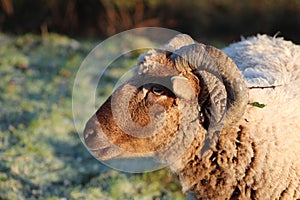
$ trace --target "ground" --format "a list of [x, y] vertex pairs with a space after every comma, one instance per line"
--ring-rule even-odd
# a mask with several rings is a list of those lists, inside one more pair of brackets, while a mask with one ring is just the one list
[[[72, 88], [76, 73], [81, 63], [90, 50], [96, 45], [98, 41], [92, 40], [76, 40], [63, 36], [55, 34], [40, 36], [29, 34], [21, 36], [13, 36], [0, 34], [0, 104], [0, 199], [184, 199], [179, 184], [169, 171], [164, 169], [155, 172], [140, 174], [129, 174], [116, 171], [105, 166], [91, 156], [82, 143], [74, 126], [72, 112]], [[134, 53], [130, 59], [135, 60]]]

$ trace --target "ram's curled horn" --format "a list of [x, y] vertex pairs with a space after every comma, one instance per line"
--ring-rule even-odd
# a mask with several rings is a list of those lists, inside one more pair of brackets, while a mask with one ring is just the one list
[[167, 50], [173, 51], [177, 50], [182, 47], [185, 46], [190, 45], [195, 43], [195, 42], [189, 35], [185, 34], [179, 34], [177, 35], [173, 38], [166, 44], [165, 43], [165, 48], [166, 46]]
[[245, 110], [248, 102], [248, 90], [246, 86], [241, 73], [233, 61], [221, 51], [213, 47], [197, 43], [196, 43], [184, 46], [174, 52], [170, 57], [174, 62], [177, 69], [182, 73], [189, 73], [191, 72], [200, 78], [207, 85], [209, 96], [211, 102], [210, 105], [214, 105], [209, 109], [213, 109], [208, 113], [215, 116], [209, 116], [212, 118], [212, 122], [216, 125], [220, 122], [222, 122], [223, 129], [239, 121]]

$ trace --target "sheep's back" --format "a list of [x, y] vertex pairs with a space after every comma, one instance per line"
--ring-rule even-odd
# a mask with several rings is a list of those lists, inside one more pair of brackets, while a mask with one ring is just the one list
[[[241, 169], [245, 174], [241, 180], [242, 188], [252, 188], [257, 199], [274, 199], [280, 197], [285, 197], [289, 199], [295, 199], [300, 198], [300, 138], [300, 106], [299, 102], [300, 98], [300, 47], [281, 38], [274, 38], [263, 35], [258, 36], [233, 44], [223, 50], [236, 62], [242, 72], [247, 85], [249, 88], [249, 104], [245, 114], [241, 122], [241, 126], [246, 128], [248, 136], [251, 140], [251, 145], [248, 150], [251, 157], [251, 161], [247, 165], [246, 169]], [[254, 102], [265, 105], [262, 109], [253, 105]]]

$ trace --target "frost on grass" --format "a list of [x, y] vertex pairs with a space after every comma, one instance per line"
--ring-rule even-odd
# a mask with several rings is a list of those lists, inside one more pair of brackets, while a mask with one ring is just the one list
[[[171, 199], [182, 198], [178, 184], [164, 171], [141, 175], [131, 175], [119, 173], [107, 168], [93, 158], [84, 147], [74, 129], [72, 114], [72, 103], [71, 94], [75, 75], [81, 63], [85, 57], [94, 47], [96, 43], [92, 41], [77, 41], [64, 36], [53, 34], [44, 37], [29, 34], [19, 37], [0, 35], [0, 74], [1, 78], [0, 85], [0, 100], [1, 104], [0, 111], [0, 199], [59, 199], [63, 198], [70, 199], [107, 199], [115, 197], [122, 199], [141, 199], [146, 198], [150, 199], [163, 197]], [[123, 185], [129, 190], [123, 190]]]

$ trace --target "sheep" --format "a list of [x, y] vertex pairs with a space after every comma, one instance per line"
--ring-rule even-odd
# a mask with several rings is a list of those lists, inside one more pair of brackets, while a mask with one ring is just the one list
[[100, 160], [153, 156], [163, 163], [167, 163], [182, 185], [182, 191], [191, 199], [300, 199], [300, 155], [299, 151], [300, 139], [300, 46], [294, 44], [281, 38], [259, 35], [232, 44], [222, 50], [196, 42], [189, 35], [179, 34], [160, 49], [150, 50], [139, 57], [134, 76], [116, 89], [107, 100], [87, 122], [84, 132], [85, 143], [93, 155]]

